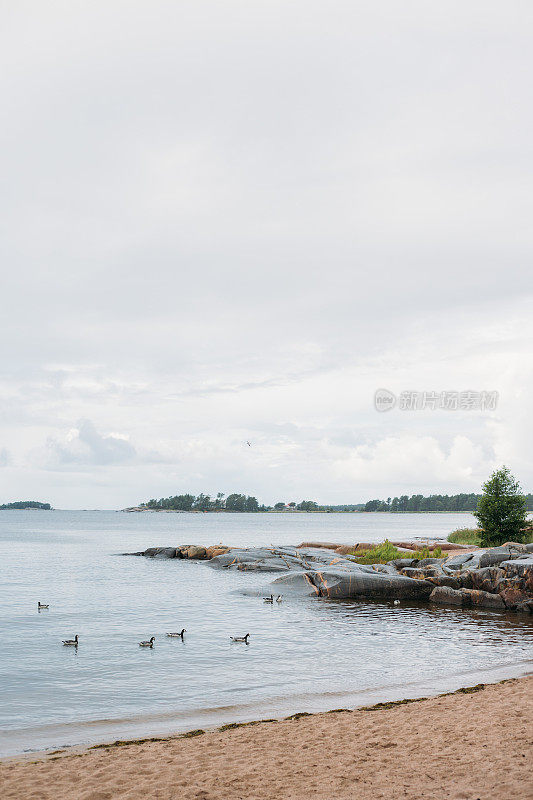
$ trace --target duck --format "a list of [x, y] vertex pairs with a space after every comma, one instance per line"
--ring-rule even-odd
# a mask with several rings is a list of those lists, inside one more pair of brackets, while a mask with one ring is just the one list
[[248, 632], [245, 636], [241, 637], [232, 636], [230, 637], [232, 642], [244, 643], [248, 644], [248, 640], [250, 636]]
[[396, 599], [393, 601], [393, 605], [398, 605], [400, 604], [400, 600], [398, 599]]
[[268, 596], [270, 597], [263, 597], [263, 602], [269, 604], [273, 604], [274, 600], [273, 595]]
[[68, 646], [73, 646], [77, 647], [78, 645], [78, 635], [76, 634], [74, 638], [75, 639], [71, 639], [63, 640], [63, 645]]
[[153, 644], [155, 640], [155, 636], [153, 636], [147, 641], [143, 641], [139, 642], [139, 646], [142, 647], [146, 647], [153, 648]]
[[44, 604], [40, 602], [38, 602], [38, 610], [47, 609], [49, 608], [49, 604]]
[[282, 595], [278, 595], [276, 598], [276, 602], [279, 603], [283, 602], [282, 601]]
[[167, 637], [176, 638], [180, 637], [178, 638], [184, 639], [184, 634], [186, 631], [186, 629], [182, 629], [181, 632], [174, 632], [166, 633]]

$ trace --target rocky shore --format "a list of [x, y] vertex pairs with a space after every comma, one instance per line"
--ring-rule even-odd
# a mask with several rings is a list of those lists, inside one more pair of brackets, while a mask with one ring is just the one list
[[205, 547], [194, 545], [182, 545], [175, 547], [153, 547], [141, 552], [126, 554], [154, 558], [204, 560], [211, 568], [281, 574], [272, 583], [261, 589], [261, 593], [308, 595], [335, 599], [388, 600], [415, 600], [455, 606], [478, 606], [488, 608], [533, 613], [533, 544], [526, 545], [510, 542], [498, 547], [471, 551], [440, 558], [416, 558], [416, 551], [421, 545], [402, 542], [396, 546], [409, 545], [404, 557], [381, 564], [362, 565], [351, 559], [349, 553], [363, 546], [305, 542], [300, 546], [233, 548], [220, 544]]

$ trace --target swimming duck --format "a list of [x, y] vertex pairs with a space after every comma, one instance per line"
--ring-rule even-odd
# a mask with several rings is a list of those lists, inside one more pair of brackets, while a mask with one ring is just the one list
[[139, 644], [140, 647], [146, 647], [153, 648], [153, 644], [156, 638], [152, 636], [149, 641], [141, 641]]
[[274, 600], [273, 595], [268, 596], [270, 597], [263, 597], [263, 602], [269, 604], [273, 604]]
[[394, 605], [398, 605], [400, 604], [400, 600], [399, 599], [395, 599], [393, 602]]
[[69, 646], [73, 646], [77, 647], [78, 645], [78, 635], [76, 634], [74, 638], [75, 639], [71, 639], [63, 640], [63, 645]]
[[49, 604], [44, 604], [40, 602], [38, 602], [38, 610], [47, 609], [49, 608]]
[[167, 637], [176, 638], [180, 637], [178, 638], [184, 639], [184, 634], [186, 631], [186, 629], [182, 629], [181, 632], [174, 632], [166, 633]]
[[233, 643], [234, 642], [243, 642], [247, 644], [248, 644], [248, 639], [250, 636], [249, 632], [243, 637], [236, 637], [232, 636], [230, 637]]
[[276, 599], [277, 604], [282, 602], [282, 595], [278, 595]]

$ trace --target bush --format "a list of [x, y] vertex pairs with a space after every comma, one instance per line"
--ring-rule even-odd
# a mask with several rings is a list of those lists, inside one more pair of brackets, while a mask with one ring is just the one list
[[523, 541], [524, 533], [527, 523], [527, 506], [525, 498], [521, 493], [520, 486], [506, 466], [495, 471], [483, 487], [484, 491], [474, 515], [478, 520], [482, 529], [480, 540], [481, 545], [487, 547], [496, 546], [507, 541]]
[[395, 559], [404, 558], [416, 558], [420, 560], [424, 558], [434, 557], [437, 558], [442, 557], [442, 553], [441, 549], [437, 547], [432, 551], [427, 547], [419, 551], [403, 551], [399, 550], [387, 538], [384, 543], [371, 548], [367, 550], [358, 550], [352, 551], [350, 560], [360, 564], [369, 565], [381, 563], [386, 563]]
[[481, 529], [473, 529], [464, 527], [456, 530], [449, 534], [446, 541], [453, 543], [479, 546], [481, 538]]

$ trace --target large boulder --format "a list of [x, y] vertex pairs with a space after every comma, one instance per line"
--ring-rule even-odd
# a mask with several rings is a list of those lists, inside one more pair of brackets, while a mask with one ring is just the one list
[[[422, 580], [414, 580], [404, 576], [364, 571], [360, 569], [344, 570], [327, 569], [308, 572], [300, 578], [298, 586], [306, 589], [306, 593], [311, 593], [311, 584], [315, 587], [318, 596], [336, 599], [348, 599], [352, 598], [382, 600], [402, 599], [407, 600], [423, 600], [428, 598], [432, 590], [432, 585]], [[285, 584], [295, 587], [294, 575], [287, 578], [277, 578], [272, 585], [281, 594]]]
[[531, 600], [533, 603], [533, 598], [531, 598], [530, 594], [525, 591], [517, 585], [510, 585], [503, 589], [499, 594], [507, 608], [514, 609], [523, 604]]
[[206, 558], [206, 548], [201, 546], [193, 545], [188, 547], [186, 553], [188, 559], [194, 559], [201, 560]]
[[148, 557], [164, 559], [167, 558], [176, 558], [176, 547], [155, 547], [153, 548], [149, 548], [144, 552], [144, 556]]
[[454, 605], [463, 606], [463, 597], [460, 590], [452, 588], [448, 586], [436, 586], [430, 594], [429, 600], [432, 602], [444, 605]]
[[500, 595], [479, 590], [469, 589], [463, 589], [460, 590], [463, 600], [463, 605], [469, 605], [490, 608], [502, 609], [505, 608], [505, 603]]
[[466, 589], [462, 589], [456, 590], [449, 587], [441, 586], [437, 586], [432, 592], [430, 596], [430, 601], [445, 605], [474, 606], [503, 609], [505, 605], [502, 598], [498, 594], [494, 594], [478, 590]]
[[482, 553], [479, 558], [479, 568], [494, 566], [496, 566], [507, 560], [519, 558], [521, 552], [513, 546], [502, 546], [489, 549]]

